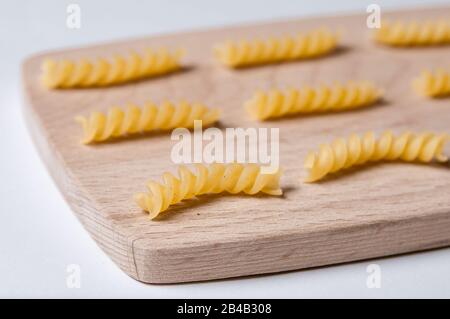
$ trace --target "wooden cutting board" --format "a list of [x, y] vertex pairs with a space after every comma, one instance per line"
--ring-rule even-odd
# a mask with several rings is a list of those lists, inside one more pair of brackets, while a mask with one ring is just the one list
[[[376, 164], [347, 171], [315, 184], [304, 184], [303, 160], [308, 151], [339, 136], [348, 136], [351, 132], [417, 130], [450, 131], [450, 99], [430, 100], [416, 96], [411, 89], [411, 80], [425, 68], [449, 67], [450, 47], [414, 49], [396, 49], [378, 46], [371, 41], [365, 15], [354, 15], [295, 20], [159, 36], [76, 49], [47, 52], [30, 57], [23, 63], [24, 112], [33, 138], [43, 159], [65, 198], [92, 237], [120, 268], [135, 279], [150, 283], [174, 283], [278, 272], [345, 262], [446, 246], [450, 244], [450, 166], [396, 163]], [[134, 192], [144, 191], [146, 181], [176, 167], [170, 160], [170, 150], [175, 143], [166, 133], [92, 146], [80, 145], [81, 130], [73, 116], [132, 102], [139, 104], [149, 99], [158, 102], [166, 98], [172, 100], [187, 99], [223, 109], [221, 127], [280, 127], [280, 159], [286, 173], [281, 181], [285, 194], [282, 198], [263, 196], [203, 196], [177, 207], [160, 220], [151, 222], [132, 200]], [[184, 47], [187, 52], [185, 62], [189, 67], [181, 73], [111, 88], [65, 90], [46, 90], [39, 81], [41, 61], [46, 57], [62, 58], [97, 57], [164, 45], [168, 47]], [[258, 89], [328, 83], [336, 80], [371, 80], [386, 89], [385, 102], [380, 105], [352, 112], [300, 117], [262, 123], [251, 121], [241, 105]], [[320, 59], [233, 71], [219, 65], [212, 56], [212, 45], [225, 40], [294, 33], [322, 26], [343, 29], [342, 47], [336, 54]], [[423, 19], [450, 16], [450, 7], [386, 13], [383, 18]]]

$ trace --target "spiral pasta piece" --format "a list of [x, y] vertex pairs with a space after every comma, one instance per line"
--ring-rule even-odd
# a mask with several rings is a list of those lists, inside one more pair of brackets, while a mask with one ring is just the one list
[[354, 83], [350, 82], [345, 84], [336, 83], [330, 86], [324, 86], [317, 88], [304, 87], [300, 89], [291, 89], [284, 91], [275, 89], [265, 92], [258, 92], [248, 101], [244, 105], [249, 114], [254, 118], [260, 120], [265, 120], [271, 118], [275, 118], [293, 114], [306, 113], [341, 111], [358, 108], [371, 105], [378, 101], [382, 95], [382, 91], [369, 82], [360, 82]]
[[375, 40], [381, 43], [393, 46], [420, 46], [441, 45], [450, 43], [450, 20], [437, 20], [439, 21], [409, 22], [399, 21], [393, 22], [383, 21], [380, 28], [375, 33]]
[[158, 106], [149, 101], [141, 108], [131, 103], [124, 112], [120, 107], [111, 107], [107, 114], [100, 112], [94, 112], [88, 117], [78, 116], [74, 119], [81, 124], [83, 129], [83, 136], [82, 143], [86, 144], [105, 141], [113, 138], [159, 130], [169, 130], [180, 127], [187, 128], [194, 128], [194, 120], [202, 120], [202, 126], [208, 126], [216, 122], [220, 115], [219, 109], [211, 109], [201, 104], [190, 104], [183, 101], [176, 105], [171, 102], [167, 101]]
[[330, 53], [336, 49], [338, 41], [338, 34], [330, 31], [328, 29], [322, 28], [303, 34], [299, 34], [296, 36], [289, 36], [272, 38], [264, 40], [255, 39], [250, 41], [230, 42], [220, 44], [215, 47], [215, 53], [219, 61], [226, 66], [235, 68], [253, 65], [311, 58], [321, 56]]
[[186, 166], [179, 166], [179, 179], [170, 173], [163, 173], [163, 184], [151, 180], [147, 185], [150, 193], [139, 193], [135, 194], [134, 199], [141, 208], [149, 213], [151, 220], [157, 216], [171, 205], [182, 202], [183, 200], [204, 194], [211, 193], [218, 193], [227, 192], [233, 194], [242, 193], [253, 195], [260, 192], [271, 195], [283, 195], [279, 185], [279, 181], [281, 174], [281, 170], [275, 173], [267, 174], [262, 174], [260, 166], [256, 164], [215, 164], [207, 165], [197, 164], [197, 175], [190, 171]]
[[450, 72], [443, 70], [437, 70], [433, 72], [427, 71], [422, 72], [422, 74], [413, 81], [413, 86], [416, 91], [421, 95], [431, 97], [440, 97], [450, 95]]
[[113, 85], [159, 75], [170, 73], [180, 69], [180, 59], [182, 55], [181, 49], [175, 52], [170, 52], [164, 48], [154, 52], [148, 48], [144, 54], [131, 53], [129, 56], [116, 55], [111, 59], [100, 58], [96, 61], [92, 60], [82, 59], [78, 61], [70, 60], [57, 61], [50, 59], [45, 60], [42, 65], [42, 81], [45, 86], [49, 88], [76, 88], [97, 87]]
[[321, 179], [327, 174], [336, 172], [343, 169], [373, 161], [390, 160], [388, 161], [400, 160], [410, 162], [414, 161], [428, 163], [434, 159], [440, 162], [444, 162], [449, 159], [443, 153], [444, 144], [448, 141], [450, 136], [446, 133], [438, 134], [427, 132], [416, 134], [409, 132], [396, 136], [390, 131], [385, 131], [377, 140], [372, 132], [367, 132], [362, 138], [355, 134], [351, 135], [347, 141], [341, 138], [335, 140], [333, 143], [321, 145], [319, 152], [311, 152], [307, 155], [304, 166], [310, 172], [305, 182], [314, 182]]

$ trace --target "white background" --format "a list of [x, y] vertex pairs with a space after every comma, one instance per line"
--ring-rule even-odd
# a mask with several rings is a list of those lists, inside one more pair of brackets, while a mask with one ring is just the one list
[[[139, 1], [135, 0], [117, 1], [12, 1], [0, 0], [0, 123], [0, 297], [146, 297], [150, 298], [251, 297], [364, 297], [450, 297], [450, 249], [443, 249], [394, 257], [288, 273], [192, 284], [168, 285], [146, 285], [131, 279], [115, 266], [89, 237], [64, 201], [39, 158], [27, 132], [21, 113], [20, 78], [19, 68], [21, 60], [29, 54], [44, 50], [158, 33], [271, 19], [353, 11], [364, 13], [367, 5], [375, 1], [351, 1], [241, 0]], [[79, 30], [66, 29], [66, 6], [75, 2], [81, 6], [82, 24]], [[368, 289], [366, 268], [371, 262], [381, 266], [381, 289]], [[69, 289], [66, 285], [68, 264], [79, 264], [81, 271], [81, 289]], [[383, 9], [423, 5], [426, 1], [376, 1]], [[449, 0], [432, 2], [450, 4]]]

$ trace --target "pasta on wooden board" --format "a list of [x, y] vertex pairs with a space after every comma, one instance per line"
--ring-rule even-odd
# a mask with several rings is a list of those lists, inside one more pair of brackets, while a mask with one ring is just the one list
[[368, 162], [377, 161], [390, 160], [388, 161], [398, 160], [410, 162], [414, 161], [427, 163], [433, 160], [444, 162], [449, 158], [443, 154], [444, 144], [449, 140], [450, 135], [446, 133], [438, 134], [427, 132], [416, 134], [408, 132], [395, 136], [391, 131], [386, 131], [377, 139], [373, 132], [368, 132], [362, 137], [355, 134], [352, 135], [346, 140], [340, 137], [330, 144], [322, 144], [318, 152], [310, 152], [305, 159], [304, 167], [309, 171], [309, 175], [306, 179], [306, 182], [314, 182], [319, 180], [328, 174], [357, 165], [363, 164]]
[[325, 28], [315, 30], [294, 36], [283, 36], [262, 40], [256, 39], [248, 41], [234, 42], [228, 42], [217, 45], [214, 49], [214, 53], [219, 61], [226, 66], [234, 68], [253, 65], [286, 61], [312, 58], [328, 54], [335, 50], [337, 46], [339, 38], [338, 34]]
[[58, 61], [51, 59], [46, 59], [42, 64], [42, 81], [45, 86], [52, 89], [59, 88], [76, 88], [97, 87], [113, 85], [174, 72], [181, 68], [180, 61], [182, 54], [181, 50], [170, 52], [164, 48], [157, 51], [147, 49], [143, 54], [131, 53], [129, 56], [117, 55], [110, 59], [102, 58], [95, 60], [90, 59], [72, 60], [67, 59]]
[[167, 101], [158, 106], [151, 102], [148, 102], [141, 108], [135, 105], [128, 105], [127, 109], [123, 110], [118, 107], [111, 107], [107, 114], [100, 112], [92, 112], [90, 117], [78, 116], [74, 119], [82, 125], [83, 133], [82, 143], [86, 144], [96, 142], [102, 142], [113, 138], [159, 130], [169, 130], [180, 127], [187, 128], [194, 128], [194, 120], [201, 120], [204, 127], [212, 124], [219, 120], [220, 113], [220, 109], [212, 109], [198, 103], [192, 104], [183, 101], [177, 104]]
[[391, 22], [387, 21], [383, 21], [380, 29], [375, 30], [375, 40], [381, 43], [393, 46], [422, 46], [437, 45], [450, 44], [450, 20], [435, 20], [431, 21], [425, 21], [421, 22], [413, 21], [410, 22], [400, 21]]
[[197, 164], [197, 174], [195, 174], [185, 166], [179, 166], [179, 179], [170, 173], [163, 173], [163, 184], [151, 180], [147, 185], [150, 193], [139, 193], [135, 194], [134, 199], [141, 208], [149, 213], [150, 218], [154, 218], [174, 204], [179, 203], [183, 200], [204, 194], [211, 193], [218, 193], [227, 192], [233, 194], [242, 193], [253, 195], [260, 192], [271, 195], [282, 195], [282, 191], [279, 185], [279, 181], [281, 174], [281, 169], [274, 173], [262, 174], [260, 165], [254, 164], [219, 164], [218, 163], [209, 165]]
[[295, 114], [320, 112], [341, 111], [353, 109], [371, 105], [378, 101], [382, 95], [382, 91], [370, 82], [350, 82], [345, 84], [339, 83], [315, 88], [305, 87], [298, 89], [290, 89], [282, 91], [277, 89], [273, 89], [265, 92], [259, 91], [249, 100], [244, 105], [249, 114], [254, 118], [259, 120], [263, 120]]
[[413, 80], [413, 86], [417, 93], [424, 96], [433, 97], [440, 97], [450, 95], [450, 72], [440, 69], [435, 71], [423, 71], [420, 76]]

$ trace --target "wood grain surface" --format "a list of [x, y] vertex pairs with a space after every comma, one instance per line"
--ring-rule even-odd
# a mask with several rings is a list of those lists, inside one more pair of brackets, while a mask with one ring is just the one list
[[[122, 270], [137, 280], [150, 283], [170, 283], [205, 280], [285, 271], [396, 254], [450, 245], [450, 170], [448, 165], [427, 165], [396, 163], [376, 164], [349, 170], [315, 184], [303, 184], [303, 160], [308, 151], [339, 136], [347, 136], [353, 132], [418, 130], [449, 131], [450, 115], [450, 99], [431, 100], [416, 96], [411, 88], [411, 80], [425, 68], [449, 67], [450, 47], [411, 49], [395, 49], [376, 45], [371, 41], [364, 14], [285, 21], [152, 37], [82, 48], [42, 53], [28, 59], [23, 63], [24, 115], [40, 154], [65, 198], [91, 236]], [[132, 102], [139, 104], [149, 99], [159, 102], [165, 99], [199, 101], [224, 110], [220, 127], [280, 127], [280, 160], [285, 172], [281, 182], [285, 193], [283, 197], [257, 196], [203, 196], [176, 207], [161, 220], [153, 221], [134, 204], [132, 194], [145, 190], [145, 182], [177, 167], [171, 162], [170, 151], [174, 143], [168, 134], [157, 134], [93, 146], [80, 145], [81, 130], [73, 116]], [[65, 90], [47, 90], [39, 82], [40, 64], [45, 57], [68, 58], [107, 56], [162, 45], [173, 48], [182, 46], [186, 49], [186, 69], [177, 74], [109, 88]], [[306, 116], [261, 123], [251, 121], [241, 105], [258, 89], [328, 83], [336, 80], [371, 80], [385, 89], [385, 101], [373, 107], [350, 112]], [[322, 26], [343, 29], [342, 45], [335, 54], [319, 59], [236, 70], [230, 70], [219, 65], [212, 56], [212, 45], [225, 40], [290, 34]], [[382, 17], [410, 19], [424, 19], [450, 16], [450, 7], [386, 13]]]

